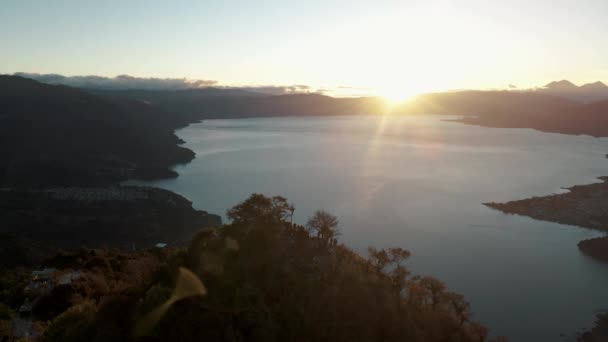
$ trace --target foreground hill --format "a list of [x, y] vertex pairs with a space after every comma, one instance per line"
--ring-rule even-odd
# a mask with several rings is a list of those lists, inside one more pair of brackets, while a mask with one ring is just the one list
[[[442, 283], [432, 277], [411, 275], [405, 265], [409, 252], [400, 248], [381, 250], [370, 249], [370, 256], [365, 259], [329, 237], [336, 230], [335, 220], [311, 220], [307, 228], [288, 222], [294, 207], [284, 198], [253, 195], [229, 211], [232, 223], [197, 235], [186, 248], [159, 249], [134, 253], [123, 253], [104, 250], [84, 250], [61, 254], [47, 262], [47, 266], [60, 270], [78, 270], [79, 278], [67, 284], [60, 284], [39, 296], [30, 313], [42, 342], [65, 341], [346, 341], [479, 342], [487, 340], [487, 329], [472, 320], [468, 304], [460, 295], [448, 291]], [[332, 217], [326, 213], [315, 217]]]
[[93, 186], [113, 184], [131, 177], [146, 178], [161, 176], [175, 176], [167, 167], [176, 163], [190, 161], [194, 156], [193, 151], [177, 146], [181, 142], [172, 131], [180, 125], [185, 125], [188, 121], [176, 115], [168, 115], [158, 108], [131, 99], [108, 100], [77, 89], [61, 86], [53, 86], [20, 77], [0, 75], [0, 174], [0, 186], [33, 186], [80, 185]]

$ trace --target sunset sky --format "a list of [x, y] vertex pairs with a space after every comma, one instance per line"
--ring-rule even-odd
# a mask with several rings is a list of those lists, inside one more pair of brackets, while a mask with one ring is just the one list
[[26, 72], [113, 76], [123, 74], [145, 77], [180, 77], [216, 80], [225, 85], [282, 85], [303, 84], [345, 92], [370, 91], [381, 94], [406, 93], [467, 88], [505, 88], [512, 84], [522, 87], [530, 87], [565, 78], [577, 83], [608, 79], [608, 0], [556, 0], [372, 1], [174, 1], [2, 0], [0, 4], [0, 73]]

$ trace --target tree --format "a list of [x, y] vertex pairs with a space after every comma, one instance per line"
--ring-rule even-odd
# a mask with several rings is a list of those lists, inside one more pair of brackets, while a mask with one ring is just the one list
[[[462, 296], [449, 292], [440, 281], [429, 277], [411, 277], [405, 265], [410, 253], [402, 248], [369, 249], [369, 258], [364, 258], [345, 246], [336, 244], [338, 218], [326, 212], [318, 211], [308, 220], [307, 227], [289, 223], [294, 208], [284, 197], [271, 197], [255, 194], [229, 211], [232, 223], [199, 233], [192, 241], [188, 249], [177, 249], [161, 263], [152, 263], [158, 270], [158, 277], [132, 276], [149, 263], [147, 253], [134, 255], [119, 262], [112, 262], [113, 271], [110, 275], [105, 267], [89, 270], [105, 276], [110, 284], [101, 299], [98, 291], [82, 291], [87, 300], [69, 309], [54, 319], [43, 336], [43, 341], [120, 341], [124, 340], [153, 341], [289, 341], [293, 340], [318, 341], [342, 341], [481, 342], [487, 339], [487, 329], [471, 320], [468, 304]], [[193, 281], [179, 281], [175, 291], [171, 292], [172, 277], [183, 267], [191, 268]], [[81, 279], [90, 280], [85, 273]], [[209, 296], [200, 296], [208, 290]]]
[[398, 267], [402, 266], [402, 262], [409, 258], [410, 252], [402, 248], [389, 248], [388, 251], [384, 249], [377, 250], [376, 248], [368, 247], [369, 260], [375, 267], [378, 271], [384, 270], [387, 266], [392, 265]]
[[292, 217], [295, 210], [293, 204], [289, 203], [286, 198], [279, 196], [267, 197], [261, 194], [256, 194], [254, 193], [247, 199], [227, 211], [228, 218], [231, 219], [233, 224], [238, 224], [265, 221], [263, 222], [274, 221], [286, 221], [287, 219]]
[[340, 232], [337, 228], [339, 222], [337, 218], [329, 213], [325, 211], [321, 210], [317, 210], [312, 217], [309, 218], [306, 225], [309, 231], [313, 235], [315, 235], [327, 244], [330, 245], [335, 244], [337, 236], [339, 236]]

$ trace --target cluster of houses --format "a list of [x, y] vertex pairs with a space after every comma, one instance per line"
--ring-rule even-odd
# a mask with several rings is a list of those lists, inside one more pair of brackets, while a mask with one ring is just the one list
[[62, 271], [52, 268], [45, 268], [41, 270], [36, 270], [31, 273], [30, 281], [24, 290], [28, 296], [18, 310], [18, 316], [13, 319], [11, 323], [11, 336], [7, 337], [6, 341], [16, 341], [24, 339], [29, 340], [36, 340], [37, 335], [33, 325], [32, 310], [38, 301], [43, 297], [51, 292], [57, 285], [68, 285], [80, 277], [81, 271]]
[[45, 268], [42, 270], [36, 270], [31, 273], [30, 281], [24, 290], [29, 295], [28, 298], [19, 309], [19, 313], [22, 315], [29, 315], [33, 307], [38, 300], [45, 295], [49, 294], [56, 285], [68, 285], [80, 277], [80, 271], [59, 271], [53, 268]]
[[[81, 271], [58, 270], [54, 268], [43, 268], [45, 269], [32, 271], [29, 282], [24, 289], [27, 297], [23, 303], [18, 309], [18, 316], [13, 319], [11, 323], [11, 336], [0, 336], [0, 342], [9, 342], [26, 340], [31, 341], [35, 341], [38, 337], [33, 325], [32, 311], [38, 301], [46, 295], [50, 294], [55, 287], [61, 285], [68, 285], [81, 277]], [[159, 242], [153, 246], [158, 249], [165, 249], [169, 244]], [[135, 244], [133, 248], [135, 251]]]

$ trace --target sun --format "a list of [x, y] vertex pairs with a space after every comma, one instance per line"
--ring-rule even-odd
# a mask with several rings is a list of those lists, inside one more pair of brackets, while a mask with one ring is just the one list
[[399, 87], [391, 87], [389, 88], [381, 89], [377, 92], [378, 96], [384, 98], [389, 104], [393, 105], [402, 103], [406, 102], [411, 99], [418, 94], [418, 92], [412, 91], [405, 88]]
[[412, 95], [402, 93], [402, 92], [396, 90], [392, 90], [390, 91], [383, 92], [379, 95], [382, 97], [388, 102], [391, 104], [398, 104], [404, 102], [409, 99]]

